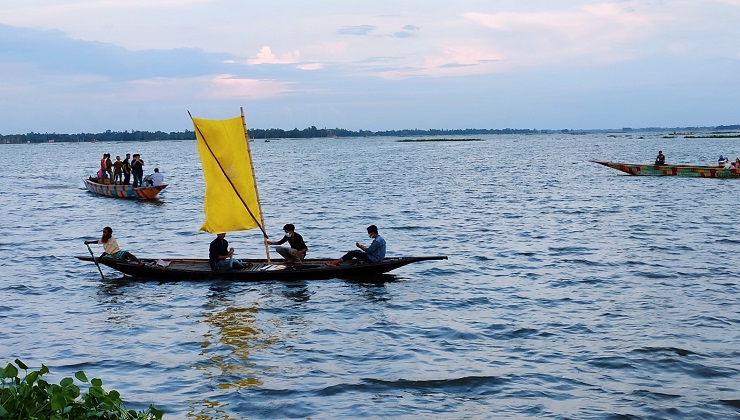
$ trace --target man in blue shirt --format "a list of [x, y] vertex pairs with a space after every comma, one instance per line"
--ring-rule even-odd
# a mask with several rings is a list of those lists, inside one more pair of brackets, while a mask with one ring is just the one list
[[361, 250], [354, 250], [347, 253], [339, 259], [325, 263], [330, 266], [335, 267], [346, 261], [355, 260], [367, 263], [379, 262], [384, 259], [386, 251], [386, 242], [378, 233], [378, 228], [374, 225], [370, 225], [367, 229], [368, 234], [373, 240], [370, 246], [366, 247], [358, 242], [355, 244]]

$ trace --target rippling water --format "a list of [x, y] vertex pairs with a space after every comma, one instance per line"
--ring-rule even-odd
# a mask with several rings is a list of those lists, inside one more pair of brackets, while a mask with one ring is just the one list
[[[450, 259], [406, 266], [372, 284], [344, 280], [246, 283], [134, 282], [104, 267], [104, 282], [94, 266], [72, 257], [88, 253], [83, 240], [99, 237], [102, 226], [111, 226], [122, 247], [140, 256], [205, 257], [211, 235], [200, 232], [203, 183], [194, 142], [0, 145], [0, 198], [3, 203], [0, 246], [0, 364], [19, 358], [34, 368], [46, 363], [55, 381], [80, 369], [122, 393], [129, 408], [144, 409], [150, 402], [166, 411], [165, 418], [605, 418], [740, 418], [740, 310], [738, 296], [739, 215], [737, 196], [740, 180], [633, 177], [587, 162], [591, 159], [649, 162], [660, 148], [672, 163], [711, 163], [719, 155], [740, 156], [740, 145], [734, 140], [667, 139], [652, 134], [643, 136], [571, 135], [485, 136], [474, 142], [399, 142], [391, 138], [254, 141], [252, 147], [268, 232], [278, 236], [284, 223], [294, 223], [309, 245], [309, 257], [337, 257], [358, 241], [366, 243], [365, 226], [376, 223], [388, 243], [389, 255], [447, 255]], [[171, 186], [154, 202], [115, 201], [85, 192], [81, 179], [93, 172], [103, 153], [141, 153], [149, 169], [160, 167]], [[258, 230], [228, 234], [239, 256], [259, 258], [265, 255]]]

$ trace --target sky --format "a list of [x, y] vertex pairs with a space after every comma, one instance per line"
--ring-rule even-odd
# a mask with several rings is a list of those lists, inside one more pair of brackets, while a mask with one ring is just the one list
[[192, 130], [188, 110], [196, 117], [219, 119], [237, 116], [243, 106], [248, 128], [342, 128], [352, 130], [503, 128], [532, 129], [590, 129], [715, 126], [740, 123], [740, 0], [375, 0], [258, 1], [248, 0], [3, 0], [0, 16], [0, 134], [51, 133], [71, 134], [137, 130], [166, 132]]

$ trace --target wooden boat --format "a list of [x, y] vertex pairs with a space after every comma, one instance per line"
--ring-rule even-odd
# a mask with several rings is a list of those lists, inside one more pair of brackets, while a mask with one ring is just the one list
[[[242, 259], [248, 268], [229, 270], [212, 270], [207, 259], [142, 259], [144, 265], [111, 258], [96, 258], [99, 264], [105, 265], [131, 277], [143, 280], [166, 281], [205, 281], [217, 279], [233, 281], [250, 281], [283, 280], [293, 281], [308, 280], [322, 280], [336, 278], [364, 278], [386, 273], [412, 263], [431, 260], [445, 260], [447, 256], [427, 256], [423, 257], [404, 257], [388, 258], [376, 263], [345, 263], [336, 267], [326, 265], [327, 259], [314, 259], [306, 260], [301, 264], [288, 265], [282, 260], [268, 262], [264, 259]], [[90, 262], [94, 261], [92, 256], [76, 256], [81, 260]]]
[[740, 172], [736, 169], [725, 169], [718, 166], [678, 165], [668, 164], [658, 165], [631, 164], [591, 160], [591, 162], [606, 166], [631, 175], [644, 176], [672, 176], [691, 177], [714, 178], [740, 178]]
[[[164, 281], [223, 279], [245, 281], [276, 280], [301, 280], [337, 278], [379, 275], [409, 264], [422, 261], [448, 259], [444, 256], [431, 256], [386, 258], [379, 262], [369, 263], [355, 263], [347, 262], [335, 267], [326, 264], [329, 260], [314, 259], [291, 265], [281, 259], [274, 263], [270, 258], [268, 243], [252, 162], [243, 110], [241, 116], [224, 120], [209, 120], [191, 117], [196, 133], [196, 142], [201, 160], [205, 182], [204, 207], [205, 221], [200, 230], [216, 234], [226, 232], [259, 228], [263, 235], [266, 254], [266, 259], [242, 260], [249, 268], [236, 270], [216, 271], [211, 269], [209, 261], [204, 259], [149, 259], [140, 265], [110, 258], [94, 258], [90, 250], [91, 256], [77, 256], [81, 260], [103, 264], [127, 275], [140, 278]], [[102, 187], [108, 187], [112, 190], [116, 187], [94, 183]]]
[[151, 187], [134, 187], [131, 185], [109, 184], [103, 184], [91, 179], [83, 179], [87, 190], [93, 193], [109, 197], [136, 199], [154, 199], [163, 190], [167, 187], [167, 184]]

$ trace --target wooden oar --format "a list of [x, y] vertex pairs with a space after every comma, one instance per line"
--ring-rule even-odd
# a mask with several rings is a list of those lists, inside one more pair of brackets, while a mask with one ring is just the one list
[[99, 265], [96, 258], [88, 244], [85, 244], [87, 247], [91, 256], [92, 256], [93, 260], [93, 261], [97, 267], [100, 273], [102, 280], [105, 280], [105, 278]]

